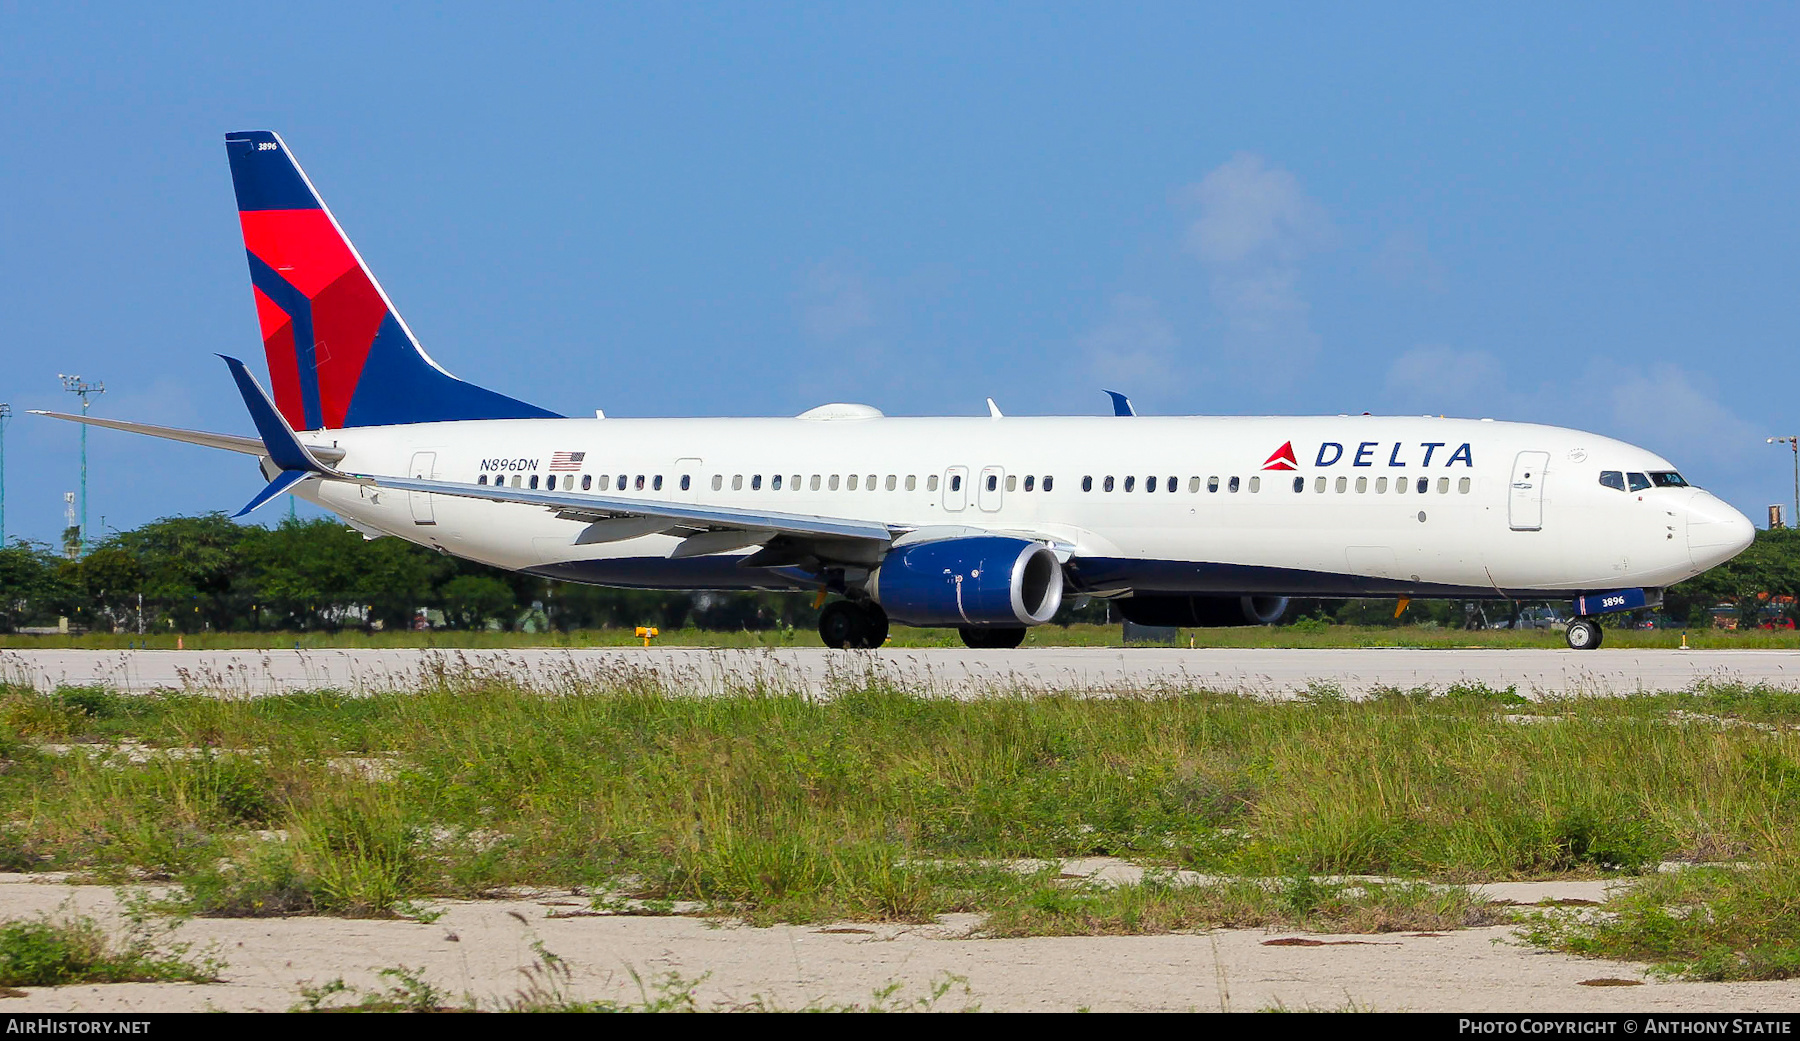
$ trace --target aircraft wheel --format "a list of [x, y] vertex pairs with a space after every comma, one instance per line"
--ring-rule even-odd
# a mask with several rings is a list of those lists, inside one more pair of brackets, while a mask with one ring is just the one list
[[958, 632], [966, 646], [973, 649], [1013, 649], [1022, 645], [1026, 630], [1022, 627], [1011, 628], [993, 627], [961, 627]]
[[838, 600], [829, 604], [821, 611], [818, 621], [818, 628], [825, 646], [835, 649], [861, 646], [864, 616], [856, 604], [846, 600]]
[[860, 623], [859, 641], [849, 646], [870, 649], [880, 648], [887, 640], [890, 626], [888, 617], [883, 609], [877, 604], [870, 602], [859, 605]]
[[1570, 649], [1587, 650], [1598, 648], [1603, 640], [1603, 632], [1597, 621], [1591, 618], [1580, 618], [1570, 623], [1565, 636]]

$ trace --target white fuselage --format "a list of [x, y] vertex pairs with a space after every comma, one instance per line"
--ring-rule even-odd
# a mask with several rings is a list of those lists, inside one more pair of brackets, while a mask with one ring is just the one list
[[[961, 527], [1022, 534], [1069, 547], [1069, 582], [1086, 593], [1165, 592], [1342, 596], [1375, 595], [1513, 596], [1668, 586], [1723, 561], [1749, 544], [1751, 523], [1715, 496], [1690, 486], [1622, 490], [1600, 484], [1601, 472], [1670, 472], [1676, 468], [1656, 454], [1607, 437], [1549, 426], [1440, 418], [1343, 416], [1319, 417], [833, 418], [475, 421], [317, 431], [303, 439], [344, 449], [344, 472], [418, 477], [459, 483], [548, 481], [577, 493], [604, 480], [606, 495], [878, 522], [900, 528]], [[384, 490], [331, 481], [306, 484], [301, 493], [359, 526], [500, 567], [601, 584], [665, 588], [801, 588], [809, 580], [783, 570], [739, 567], [747, 548], [673, 560], [678, 537], [653, 533], [594, 545], [575, 544], [586, 524], [538, 506]], [[557, 453], [582, 453], [581, 462], [551, 471]], [[1277, 457], [1291, 445], [1292, 467]]]

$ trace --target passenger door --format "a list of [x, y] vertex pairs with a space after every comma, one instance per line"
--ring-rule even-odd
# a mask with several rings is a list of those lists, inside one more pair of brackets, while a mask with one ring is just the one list
[[[413, 518], [416, 525], [435, 525], [433, 497], [430, 493], [413, 492], [409, 495]], [[435, 452], [421, 451], [413, 454], [408, 473], [414, 480], [435, 480]]]
[[1524, 451], [1518, 454], [1515, 460], [1509, 492], [1509, 523], [1513, 531], [1538, 531], [1542, 526], [1544, 481], [1544, 472], [1548, 464], [1549, 452]]

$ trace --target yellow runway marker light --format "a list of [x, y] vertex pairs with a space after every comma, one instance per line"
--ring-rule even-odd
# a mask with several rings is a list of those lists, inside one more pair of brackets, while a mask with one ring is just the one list
[[659, 630], [654, 627], [638, 626], [635, 630], [635, 636], [643, 639], [643, 647], [650, 647], [650, 641], [659, 635]]

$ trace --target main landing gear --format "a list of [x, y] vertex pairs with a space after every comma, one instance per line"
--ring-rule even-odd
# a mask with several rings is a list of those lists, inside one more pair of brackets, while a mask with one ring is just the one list
[[820, 613], [818, 625], [825, 646], [836, 649], [871, 649], [881, 647], [888, 637], [889, 621], [885, 611], [876, 603], [839, 600], [827, 605]]
[[1571, 649], [1586, 650], [1598, 648], [1603, 641], [1603, 631], [1595, 618], [1589, 617], [1580, 617], [1569, 623], [1566, 633], [1567, 644]]
[[1022, 644], [1026, 631], [1024, 627], [961, 627], [958, 632], [966, 646], [973, 649], [1014, 649]]

